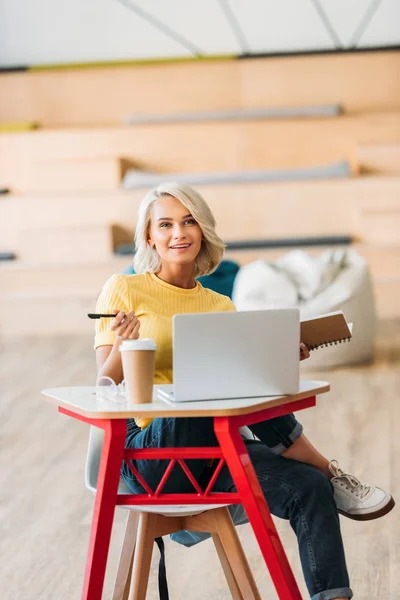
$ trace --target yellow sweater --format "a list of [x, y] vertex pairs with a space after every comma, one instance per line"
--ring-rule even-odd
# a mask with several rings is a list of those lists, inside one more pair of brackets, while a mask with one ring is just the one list
[[[154, 384], [169, 384], [173, 382], [172, 358], [172, 318], [174, 314], [209, 312], [235, 311], [235, 307], [229, 298], [204, 287], [197, 281], [194, 289], [183, 289], [167, 283], [159, 279], [155, 274], [146, 273], [138, 275], [127, 275], [115, 274], [106, 282], [99, 297], [96, 308], [96, 312], [103, 313], [112, 313], [114, 308], [126, 311], [134, 310], [140, 321], [140, 338], [153, 338], [158, 346], [155, 357], [155, 373]], [[116, 338], [115, 332], [110, 331], [111, 319], [103, 318], [96, 322], [95, 348], [104, 345], [113, 345]], [[136, 419], [137, 424], [142, 428], [146, 427], [152, 420], [147, 418]]]

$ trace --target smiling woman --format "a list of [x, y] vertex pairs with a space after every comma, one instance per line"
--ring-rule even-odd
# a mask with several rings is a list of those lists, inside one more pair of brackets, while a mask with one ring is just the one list
[[[99, 376], [109, 376], [118, 384], [123, 377], [119, 347], [123, 339], [153, 338], [157, 345], [154, 383], [173, 383], [172, 322], [175, 314], [234, 311], [235, 307], [229, 298], [204, 287], [195, 279], [216, 269], [223, 255], [224, 245], [215, 230], [215, 219], [202, 196], [187, 185], [167, 183], [159, 186], [147, 194], [140, 205], [135, 239], [137, 250], [134, 261], [135, 275], [114, 275], [104, 285], [96, 307], [98, 313], [115, 313], [115, 319], [100, 319], [96, 324], [95, 345]], [[352, 519], [367, 520], [381, 517], [394, 507], [394, 499], [380, 488], [363, 484], [353, 476], [342, 471], [336, 461], [330, 461], [319, 453], [304, 435], [302, 426], [292, 414], [279, 417], [249, 426], [256, 439], [246, 440], [246, 446], [271, 512], [275, 515], [289, 520], [297, 535], [304, 575], [312, 600], [333, 600], [352, 597], [339, 525], [338, 512]], [[157, 418], [128, 420], [126, 448], [213, 446], [217, 444], [211, 420], [206, 418], [172, 419]], [[152, 481], [156, 488], [166, 469], [165, 461], [140, 461], [135, 461], [135, 467], [147, 482]], [[175, 466], [168, 481], [168, 491], [187, 491], [187, 481]], [[138, 493], [143, 491], [140, 483], [125, 463], [121, 474], [132, 491]], [[231, 490], [233, 483], [228, 470], [224, 468], [216, 479], [216, 487], [221, 491]], [[203, 461], [194, 461], [193, 474], [196, 479], [211, 477], [210, 466]], [[307, 358], [309, 351], [302, 346], [300, 358]], [[268, 331], [264, 341], [268, 344]]]

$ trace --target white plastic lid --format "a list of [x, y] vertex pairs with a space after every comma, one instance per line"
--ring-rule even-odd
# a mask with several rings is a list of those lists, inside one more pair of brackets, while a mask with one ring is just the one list
[[141, 350], [151, 350], [153, 351], [157, 349], [157, 346], [152, 338], [142, 338], [144, 339], [130, 340], [124, 340], [119, 348], [120, 351]]

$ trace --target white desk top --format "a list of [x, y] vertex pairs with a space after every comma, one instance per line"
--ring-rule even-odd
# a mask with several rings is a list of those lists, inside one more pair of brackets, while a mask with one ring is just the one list
[[179, 403], [175, 405], [157, 399], [156, 394], [157, 386], [154, 386], [153, 403], [133, 405], [127, 401], [120, 403], [114, 403], [97, 395], [95, 386], [63, 387], [43, 390], [42, 393], [49, 402], [78, 414], [89, 418], [108, 419], [124, 419], [138, 417], [184, 417], [217, 416], [233, 416], [247, 414], [296, 401], [329, 391], [330, 387], [329, 383], [321, 381], [310, 381], [304, 380], [300, 382], [299, 393], [292, 395], [233, 399]]

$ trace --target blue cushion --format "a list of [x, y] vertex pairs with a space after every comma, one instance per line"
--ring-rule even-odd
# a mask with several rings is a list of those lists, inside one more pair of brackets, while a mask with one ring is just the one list
[[131, 265], [130, 263], [122, 272], [123, 274], [127, 274], [130, 275], [135, 274], [132, 263]]
[[[214, 273], [204, 276], [198, 278], [199, 282], [206, 288], [212, 289], [214, 291], [229, 297], [232, 298], [233, 286], [235, 278], [240, 268], [239, 264], [233, 261], [227, 260], [222, 260], [220, 264]], [[123, 270], [123, 274], [135, 274], [132, 263]]]
[[233, 261], [227, 260], [223, 260], [218, 267], [212, 274], [204, 276], [198, 278], [198, 281], [206, 288], [212, 289], [214, 291], [229, 297], [232, 298], [233, 287], [235, 278], [240, 268], [239, 264]]

